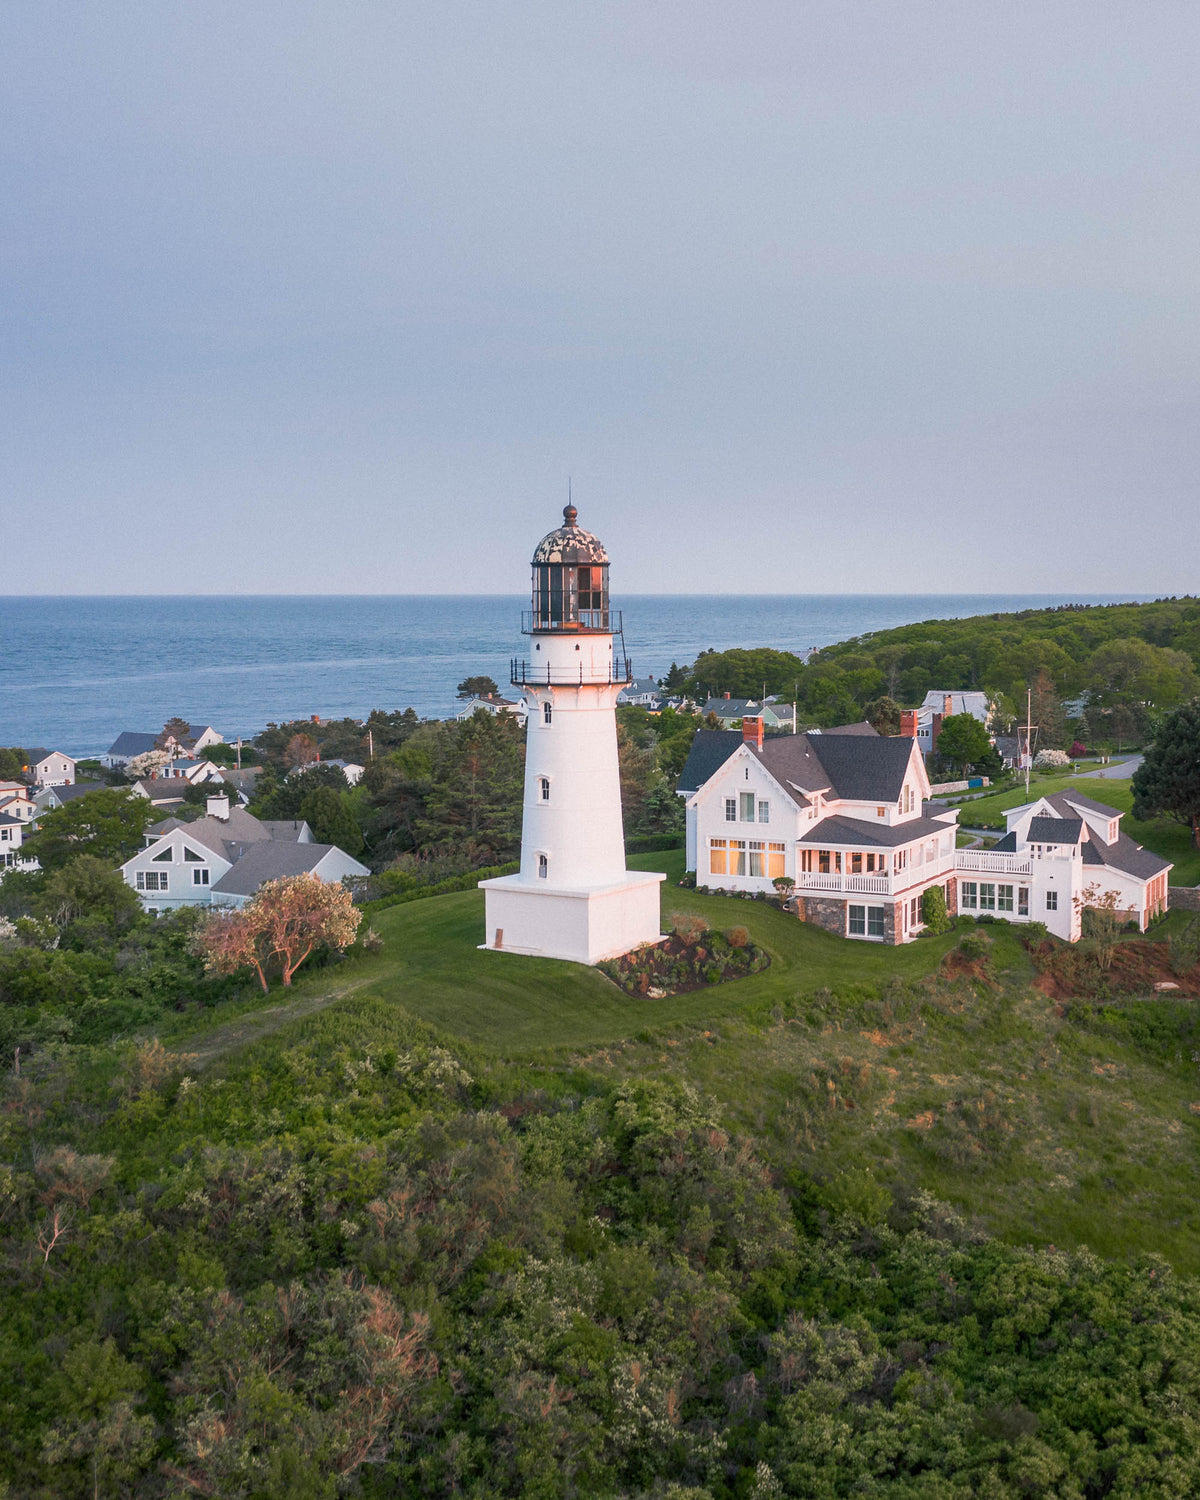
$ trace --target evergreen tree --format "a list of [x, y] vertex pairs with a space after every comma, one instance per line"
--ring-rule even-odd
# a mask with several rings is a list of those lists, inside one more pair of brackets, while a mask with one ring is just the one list
[[498, 860], [514, 856], [520, 843], [524, 756], [523, 733], [513, 716], [477, 713], [467, 720], [446, 726], [445, 734], [437, 748], [432, 777], [422, 816], [416, 821], [416, 833], [422, 843], [436, 844], [469, 838], [485, 848]]
[[1196, 699], [1164, 717], [1131, 782], [1134, 816], [1143, 820], [1164, 813], [1190, 827], [1194, 846], [1200, 849], [1200, 699]]
[[346, 853], [356, 857], [362, 850], [364, 845], [362, 830], [343, 797], [330, 786], [318, 786], [307, 792], [299, 806], [299, 816], [308, 823], [317, 842], [335, 845]]

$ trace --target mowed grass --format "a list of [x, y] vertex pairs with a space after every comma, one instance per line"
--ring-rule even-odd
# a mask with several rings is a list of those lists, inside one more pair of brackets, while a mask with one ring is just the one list
[[1123, 832], [1140, 844], [1174, 863], [1169, 879], [1172, 885], [1200, 885], [1200, 851], [1192, 846], [1190, 830], [1184, 825], [1167, 817], [1138, 821], [1132, 817], [1133, 794], [1128, 778], [1103, 779], [1071, 777], [1043, 777], [1032, 780], [1028, 799], [1022, 782], [1015, 788], [963, 804], [959, 809], [959, 823], [964, 826], [979, 826], [980, 821], [1003, 823], [1003, 813], [1044, 795], [1074, 790], [1125, 814], [1120, 826]]

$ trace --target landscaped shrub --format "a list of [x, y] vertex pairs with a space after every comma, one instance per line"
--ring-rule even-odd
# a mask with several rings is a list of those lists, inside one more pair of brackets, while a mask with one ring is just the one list
[[1084, 758], [1088, 755], [1088, 750], [1080, 741], [1076, 740], [1072, 744], [1070, 748], [1069, 754], [1071, 758], [1076, 760]]
[[[601, 963], [596, 967], [628, 994], [656, 998], [669, 994], [690, 992], [703, 986], [743, 977], [766, 968], [770, 960], [766, 952], [751, 942], [745, 929], [731, 929], [729, 936], [706, 929], [700, 919], [676, 914], [671, 919], [674, 930], [669, 939]], [[741, 945], [731, 945], [730, 937], [741, 934], [745, 940]]]
[[688, 913], [672, 913], [669, 919], [672, 931], [679, 937], [685, 941], [696, 941], [706, 930], [706, 925], [701, 917]]
[[943, 889], [939, 885], [928, 888], [923, 894], [921, 901], [921, 916], [927, 932], [937, 935], [948, 931], [951, 925]]
[[985, 959], [989, 956], [992, 944], [992, 938], [984, 931], [976, 930], [972, 932], [967, 932], [960, 938], [957, 946], [959, 953], [969, 960], [973, 961], [981, 959]]
[[725, 936], [732, 948], [736, 949], [745, 947], [749, 944], [750, 938], [748, 930], [743, 926], [735, 926], [726, 931]]
[[1033, 947], [1045, 940], [1048, 935], [1048, 929], [1045, 923], [1040, 921], [1032, 921], [1021, 926], [1021, 939], [1026, 947]]

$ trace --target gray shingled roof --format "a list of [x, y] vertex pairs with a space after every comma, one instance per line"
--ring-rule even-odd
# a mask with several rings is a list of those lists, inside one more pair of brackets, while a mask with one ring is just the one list
[[275, 840], [299, 842], [302, 834], [308, 826], [304, 820], [297, 819], [287, 820], [272, 820], [261, 820], [263, 827], [268, 830], [269, 837]]
[[304, 844], [281, 839], [261, 841], [245, 851], [232, 867], [211, 887], [215, 894], [250, 896], [266, 881], [299, 875], [312, 871], [336, 846], [325, 844]]
[[1088, 866], [1109, 867], [1141, 880], [1148, 880], [1172, 867], [1172, 863], [1138, 845], [1128, 835], [1120, 834], [1113, 844], [1107, 845], [1095, 840], [1089, 840], [1082, 845], [1083, 863]]
[[924, 837], [945, 833], [948, 825], [925, 818], [919, 818], [895, 825], [878, 824], [835, 815], [819, 822], [797, 841], [802, 844], [815, 845], [836, 845], [890, 848], [904, 845]]
[[1027, 837], [1028, 842], [1055, 844], [1074, 844], [1079, 842], [1082, 835], [1082, 820], [1078, 818], [1055, 818], [1035, 815], [1030, 821]]
[[1073, 791], [1066, 793], [1057, 793], [1048, 795], [1043, 799], [1065, 817], [1077, 816], [1077, 809], [1082, 809], [1100, 814], [1108, 818], [1119, 818], [1123, 815], [1120, 810], [1099, 802], [1085, 794]]
[[184, 828], [188, 835], [224, 858], [236, 859], [237, 855], [229, 852], [227, 846], [240, 846], [271, 839], [271, 833], [263, 823], [238, 805], [231, 805], [228, 819], [219, 819], [208, 814], [189, 823], [172, 817], [152, 826], [147, 832], [163, 835], [177, 828]]
[[1017, 852], [1017, 838], [1016, 831], [1014, 830], [1008, 833], [1002, 838], [996, 841], [993, 847], [994, 852], [1011, 853]]
[[144, 753], [155, 748], [156, 734], [125, 731], [120, 734], [106, 753], [110, 755], [121, 755], [131, 757]]
[[691, 794], [704, 785], [738, 748], [743, 738], [740, 731], [707, 730], [701, 729], [696, 732], [676, 789], [681, 793]]
[[104, 783], [89, 781], [85, 781], [66, 785], [57, 786], [48, 789], [64, 804], [85, 795], [108, 789]]
[[836, 733], [813, 738], [813, 746], [827, 773], [835, 793], [842, 799], [867, 801], [877, 799], [883, 802], [896, 801], [901, 793], [910, 762], [913, 742], [910, 738]]

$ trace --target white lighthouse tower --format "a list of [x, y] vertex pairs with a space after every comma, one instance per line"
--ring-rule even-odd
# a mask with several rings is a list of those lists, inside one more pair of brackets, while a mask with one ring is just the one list
[[614, 633], [623, 640], [620, 614], [609, 609], [608, 556], [598, 538], [578, 526], [575, 507], [565, 507], [564, 524], [541, 540], [533, 556], [532, 610], [523, 615], [522, 632], [530, 637], [530, 657], [512, 662], [511, 681], [522, 689], [527, 709], [527, 740], [520, 873], [481, 883], [486, 894], [486, 947], [592, 964], [660, 937], [659, 886], [666, 875], [626, 870], [615, 718], [617, 693], [632, 678], [628, 658], [614, 650]]

